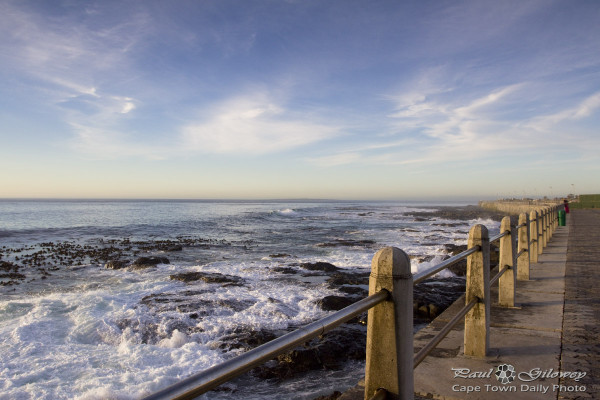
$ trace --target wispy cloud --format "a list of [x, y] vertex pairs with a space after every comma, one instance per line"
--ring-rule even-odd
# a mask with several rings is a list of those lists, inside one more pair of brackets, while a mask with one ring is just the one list
[[[343, 149], [326, 156], [310, 158], [311, 163], [323, 166], [334, 166], [348, 164], [397, 165], [435, 164], [458, 161], [502, 159], [502, 157], [544, 152], [565, 145], [565, 132], [560, 127], [560, 122], [583, 121], [598, 114], [600, 107], [600, 93], [595, 93], [572, 105], [547, 115], [540, 115], [527, 98], [532, 85], [523, 82], [502, 87], [491, 87], [482, 93], [482, 89], [475, 93], [462, 92], [453, 96], [453, 89], [443, 84], [437, 87], [425, 79], [422, 89], [416, 88], [388, 98], [393, 105], [394, 110], [388, 114], [389, 121], [395, 128], [395, 135], [380, 137], [378, 143], [350, 149]], [[570, 136], [578, 141], [569, 146], [584, 153], [591, 150], [583, 144], [591, 142], [585, 138], [589, 131], [570, 132]], [[548, 104], [556, 109], [558, 105]]]
[[556, 125], [562, 122], [568, 121], [579, 120], [590, 116], [600, 109], [600, 92], [597, 92], [581, 101], [580, 103], [573, 107], [553, 113], [553, 114], [539, 116], [531, 119], [525, 126], [526, 126], [537, 131], [546, 131], [553, 128]]
[[264, 96], [251, 95], [234, 98], [215, 107], [209, 115], [199, 121], [188, 124], [182, 129], [182, 138], [184, 147], [197, 152], [208, 153], [231, 153], [262, 154], [285, 150], [327, 139], [339, 134], [339, 128], [334, 126], [312, 122], [298, 116]]
[[123, 123], [134, 111], [139, 101], [132, 96], [118, 93], [118, 80], [128, 75], [128, 70], [132, 68], [132, 60], [128, 53], [135, 44], [148, 34], [149, 19], [146, 14], [133, 12], [133, 16], [105, 22], [100, 15], [91, 18], [92, 12], [88, 15], [75, 17], [67, 12], [50, 17], [4, 1], [0, 6], [0, 32], [5, 38], [0, 44], [3, 55], [2, 65], [9, 70], [13, 70], [16, 77], [29, 83], [28, 89], [37, 92], [34, 97], [45, 107], [53, 107], [57, 116], [72, 129], [73, 137], [70, 143], [73, 149], [88, 156], [114, 158], [122, 155], [141, 154], [138, 147], [126, 145], [128, 136], [123, 127]]

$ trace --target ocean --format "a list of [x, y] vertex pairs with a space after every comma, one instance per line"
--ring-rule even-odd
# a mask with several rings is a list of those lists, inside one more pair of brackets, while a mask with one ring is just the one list
[[[499, 224], [491, 219], [456, 219], [437, 215], [437, 208], [454, 204], [329, 201], [290, 201], [12, 200], [0, 200], [0, 395], [0, 399], [138, 399], [245, 351], [257, 335], [276, 336], [328, 314], [320, 300], [328, 296], [345, 296], [324, 272], [307, 269], [307, 265], [321, 262], [333, 264], [342, 274], [367, 274], [375, 251], [386, 246], [398, 246], [411, 256], [413, 272], [432, 266], [449, 255], [445, 244], [465, 245], [469, 226], [480, 222], [493, 229]], [[283, 380], [263, 379], [251, 373], [223, 385], [222, 389], [200, 397], [207, 399], [309, 399], [353, 386], [363, 376], [364, 360], [349, 360], [336, 368], [306, 372]], [[130, 266], [141, 257], [163, 257], [157, 265], [138, 267]], [[112, 261], [122, 261], [113, 269], [104, 267]]]

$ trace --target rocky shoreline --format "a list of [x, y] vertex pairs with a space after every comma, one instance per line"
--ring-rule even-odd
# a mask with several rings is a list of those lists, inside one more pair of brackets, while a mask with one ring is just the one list
[[[43, 280], [65, 266], [90, 265], [116, 270], [125, 268], [142, 271], [160, 264], [167, 264], [185, 259], [182, 253], [187, 248], [207, 249], [237, 245], [225, 241], [209, 240], [202, 238], [182, 237], [175, 240], [156, 240], [142, 241], [98, 239], [96, 243], [82, 245], [74, 242], [51, 242], [17, 248], [0, 247], [0, 286], [14, 286], [26, 281]], [[276, 382], [310, 371], [339, 369], [349, 360], [364, 360], [365, 356], [367, 314], [365, 313], [340, 327], [253, 370], [251, 374], [260, 379], [267, 379]], [[239, 312], [254, 305], [249, 301], [224, 300], [217, 304], [211, 303], [210, 293], [191, 289], [175, 293], [156, 293], [143, 298], [141, 304], [153, 312], [176, 312], [186, 317], [174, 321], [168, 332], [158, 332], [157, 327], [136, 325], [135, 321], [122, 320], [118, 324], [121, 329], [129, 328], [140, 333], [144, 343], [156, 343], [175, 330], [189, 334], [197, 333], [196, 322], [217, 306]], [[293, 262], [293, 256], [282, 254], [271, 254], [270, 259], [281, 259], [281, 263], [270, 270], [281, 280], [315, 277], [337, 293], [320, 299], [317, 304], [323, 311], [337, 311], [367, 296], [368, 290], [369, 272], [344, 269], [325, 261], [309, 263]], [[413, 322], [417, 328], [430, 322], [464, 293], [464, 278], [466, 261], [450, 267], [456, 277], [431, 279], [414, 286]], [[223, 351], [245, 351], [265, 343], [288, 332], [262, 330], [246, 327], [240, 327], [220, 338], [220, 346]], [[463, 221], [481, 218], [499, 221], [505, 215], [475, 206], [461, 207], [434, 207], [430, 212], [418, 211], [407, 213], [412, 217], [427, 220], [441, 219]], [[211, 272], [184, 272], [170, 275], [169, 279], [191, 284], [200, 281], [218, 286], [245, 286], [245, 281], [241, 277]], [[358, 246], [375, 250], [378, 244], [370, 240], [355, 241], [339, 239], [330, 243], [318, 243], [317, 247]], [[467, 248], [449, 242], [445, 247], [449, 255], [457, 254]], [[433, 222], [447, 227], [454, 226], [452, 222]], [[424, 255], [411, 255], [421, 260], [425, 259]]]

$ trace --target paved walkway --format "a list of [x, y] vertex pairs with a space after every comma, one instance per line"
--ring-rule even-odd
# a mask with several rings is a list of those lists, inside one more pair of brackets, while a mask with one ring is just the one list
[[[567, 219], [567, 226], [558, 228], [536, 264], [531, 265], [531, 279], [525, 282], [519, 281], [515, 308], [508, 309], [491, 305], [490, 353], [484, 360], [463, 356], [464, 325], [459, 324], [415, 370], [415, 399], [427, 398], [442, 399], [575, 399], [600, 398], [600, 210], [573, 210]], [[416, 334], [414, 344], [416, 353], [462, 307], [465, 299], [460, 299], [426, 328]], [[516, 377], [513, 382], [503, 384], [493, 375], [500, 364], [513, 365]], [[345, 393], [339, 400], [363, 399], [360, 386]], [[492, 289], [492, 299], [497, 299], [497, 291]]]
[[[579, 370], [588, 372], [581, 382], [587, 389], [585, 393], [575, 393], [561, 392], [558, 399], [600, 398], [600, 209], [574, 210], [570, 216], [571, 231], [569, 236], [565, 280], [565, 297], [561, 362], [561, 370], [566, 371]], [[565, 385], [567, 380], [561, 380], [561, 384]]]
[[[415, 369], [415, 393], [423, 397], [443, 399], [559, 399], [600, 398], [600, 270], [600, 210], [574, 210], [569, 217], [566, 227], [559, 227], [536, 264], [531, 264], [531, 281], [519, 282], [515, 309], [507, 309], [492, 305], [491, 314], [490, 353], [484, 360], [463, 356], [463, 326], [457, 327], [420, 366]], [[427, 328], [415, 336], [416, 351], [454, 314], [461, 304], [457, 303]], [[512, 383], [502, 384], [494, 375], [497, 365], [508, 364], [514, 367], [516, 378]], [[569, 374], [561, 379], [559, 373]]]

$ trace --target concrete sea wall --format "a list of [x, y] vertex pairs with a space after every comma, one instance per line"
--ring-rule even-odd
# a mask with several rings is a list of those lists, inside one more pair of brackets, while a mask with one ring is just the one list
[[527, 200], [497, 200], [495, 201], [480, 201], [479, 206], [486, 209], [502, 212], [511, 215], [517, 215], [521, 213], [528, 213], [532, 211], [537, 211], [544, 207], [555, 206], [562, 203], [559, 201], [555, 201], [547, 200], [549, 201]]

